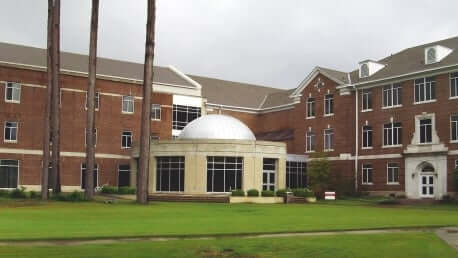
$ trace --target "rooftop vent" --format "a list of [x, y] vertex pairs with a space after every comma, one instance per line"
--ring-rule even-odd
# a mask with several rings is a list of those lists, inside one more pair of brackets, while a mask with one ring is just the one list
[[433, 64], [439, 62], [447, 56], [452, 52], [452, 49], [443, 46], [437, 45], [434, 46], [426, 47], [424, 51], [425, 59], [425, 64]]

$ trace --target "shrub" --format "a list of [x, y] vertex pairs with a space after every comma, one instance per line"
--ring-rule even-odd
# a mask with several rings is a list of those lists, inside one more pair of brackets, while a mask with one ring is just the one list
[[274, 196], [274, 192], [269, 190], [264, 190], [261, 192], [261, 196], [266, 197], [272, 197]]
[[292, 192], [293, 190], [293, 195], [299, 197], [309, 198], [310, 197], [315, 197], [314, 193], [311, 191], [307, 189], [303, 189], [299, 188], [297, 189], [293, 189]]
[[245, 192], [243, 190], [239, 189], [235, 190], [232, 191], [232, 196], [245, 196]]
[[103, 186], [102, 187], [101, 192], [107, 194], [117, 194], [118, 192], [118, 188], [114, 186], [111, 186], [105, 185]]
[[276, 191], [275, 194], [276, 196], [281, 197], [285, 197], [287, 194], [288, 190], [286, 189], [280, 189]]
[[74, 202], [78, 202], [85, 201], [84, 194], [83, 192], [75, 191], [71, 193], [59, 193], [52, 196], [52, 199], [58, 201]]
[[378, 204], [383, 205], [395, 205], [400, 204], [400, 201], [397, 199], [386, 199], [379, 201]]
[[8, 190], [0, 190], [0, 197], [9, 197], [10, 193]]
[[29, 197], [32, 199], [39, 199], [41, 196], [41, 194], [35, 191], [30, 191], [29, 193]]
[[256, 189], [251, 189], [247, 191], [247, 196], [252, 197], [258, 197], [259, 195], [259, 191]]
[[311, 160], [307, 166], [307, 173], [309, 177], [309, 184], [311, 189], [316, 193], [320, 195], [323, 195], [325, 191], [329, 188], [331, 182], [330, 167], [329, 162], [325, 153], [314, 153]]
[[121, 187], [119, 187], [118, 190], [118, 194], [135, 194], [136, 192], [136, 188], [125, 186]]
[[9, 193], [9, 197], [15, 199], [25, 199], [27, 197], [25, 192], [25, 188], [23, 187], [19, 188], [17, 188], [13, 190]]

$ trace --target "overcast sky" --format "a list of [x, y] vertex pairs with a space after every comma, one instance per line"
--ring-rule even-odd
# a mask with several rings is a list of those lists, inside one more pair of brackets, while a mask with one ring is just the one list
[[[172, 65], [186, 73], [283, 88], [294, 88], [317, 65], [344, 71], [354, 70], [360, 60], [379, 59], [405, 48], [458, 35], [458, 1], [390, 0], [377, 1], [359, 0], [312, 1], [290, 0], [157, 0], [156, 47], [155, 64], [163, 66]], [[101, 0], [99, 27], [98, 56], [143, 63], [146, 23], [146, 0]], [[46, 47], [47, 0], [0, 0], [2, 14], [0, 18], [0, 41], [42, 47]], [[62, 33], [61, 48], [65, 51], [87, 54], [89, 44], [90, 0], [62, 0]]]

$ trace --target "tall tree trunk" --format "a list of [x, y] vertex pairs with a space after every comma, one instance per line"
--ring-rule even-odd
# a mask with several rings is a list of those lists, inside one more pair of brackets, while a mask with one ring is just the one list
[[94, 194], [94, 179], [93, 175], [95, 163], [95, 142], [94, 144], [95, 136], [94, 132], [95, 118], [95, 98], [96, 70], [97, 48], [98, 24], [99, 0], [92, 0], [91, 28], [90, 35], [89, 60], [88, 69], [88, 79], [87, 102], [87, 114], [86, 137], [86, 180], [85, 199], [92, 199]]
[[52, 110], [51, 117], [52, 139], [52, 180], [53, 192], [57, 193], [61, 192], [60, 177], [60, 109], [59, 105], [60, 95], [59, 79], [60, 69], [60, 0], [53, 0], [53, 18], [52, 53]]
[[148, 0], [147, 21], [145, 55], [144, 69], [143, 88], [143, 99], [142, 106], [141, 125], [140, 148], [139, 170], [137, 174], [137, 183], [138, 187], [137, 192], [137, 203], [147, 203], [148, 187], [149, 162], [150, 146], [150, 131], [151, 99], [153, 76], [154, 45], [155, 27], [155, 19], [156, 5], [155, 0]]
[[48, 17], [47, 40], [47, 78], [48, 82], [47, 89], [47, 98], [45, 104], [45, 109], [43, 121], [44, 125], [43, 136], [43, 158], [42, 162], [41, 185], [41, 196], [43, 200], [47, 200], [49, 192], [48, 191], [48, 178], [49, 176], [48, 171], [50, 155], [50, 119], [51, 107], [52, 85], [52, 46], [53, 10], [53, 0], [48, 0]]

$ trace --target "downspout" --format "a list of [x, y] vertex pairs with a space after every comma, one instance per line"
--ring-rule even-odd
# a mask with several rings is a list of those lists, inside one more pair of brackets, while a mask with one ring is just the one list
[[358, 99], [359, 94], [358, 93], [358, 89], [355, 87], [354, 86], [355, 90], [355, 160], [354, 166], [355, 172], [354, 170], [355, 180], [355, 190], [357, 193], [358, 189], [358, 179], [357, 181], [358, 175], [358, 164], [359, 144], [359, 115], [358, 106], [359, 106], [358, 102], [359, 98]]

